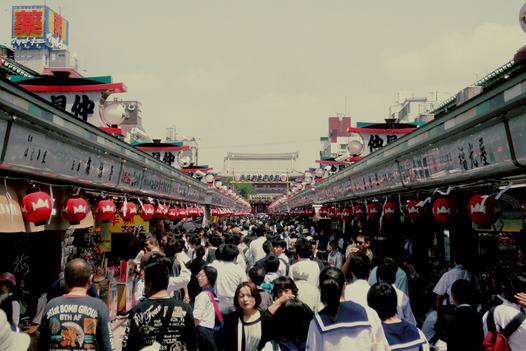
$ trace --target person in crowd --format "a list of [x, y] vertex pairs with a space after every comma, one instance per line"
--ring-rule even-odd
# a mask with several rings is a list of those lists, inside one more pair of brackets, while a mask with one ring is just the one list
[[228, 314], [224, 319], [224, 327], [223, 334], [220, 345], [220, 350], [233, 351], [256, 351], [262, 349], [266, 342], [270, 340], [272, 336], [272, 330], [271, 321], [272, 317], [270, 313], [259, 310], [261, 297], [256, 286], [251, 282], [242, 282], [236, 289], [233, 302], [236, 310]]
[[258, 266], [253, 266], [249, 271], [249, 280], [255, 284], [261, 296], [260, 309], [264, 311], [270, 306], [272, 305], [273, 301], [272, 297], [271, 292], [266, 291], [261, 285], [264, 284], [265, 272], [265, 268]]
[[268, 239], [266, 239], [263, 244], [262, 247], [263, 251], [265, 252], [265, 256], [262, 258], [256, 261], [254, 265], [252, 266], [261, 266], [265, 267], [266, 260], [268, 256], [272, 253], [272, 241]]
[[[61, 296], [68, 293], [64, 279], [64, 274], [65, 273], [61, 272], [58, 279], [54, 281], [49, 290], [47, 295], [48, 301], [56, 297]], [[95, 283], [92, 281], [88, 289], [87, 294], [90, 296], [97, 298], [99, 297]]]
[[171, 298], [167, 290], [170, 276], [169, 269], [164, 263], [156, 262], [145, 266], [145, 285], [148, 298], [132, 308], [127, 321], [122, 347], [122, 351], [140, 350], [155, 343], [164, 349], [176, 348], [191, 351], [197, 350], [197, 339], [194, 319], [191, 307], [187, 303]]
[[159, 243], [159, 247], [160, 251], [168, 255], [165, 250], [168, 244], [174, 237], [174, 233], [170, 232], [166, 232], [161, 235], [161, 239]]
[[266, 253], [263, 249], [263, 244], [266, 240], [266, 236], [267, 234], [265, 228], [261, 226], [255, 228], [255, 233], [257, 238], [251, 242], [247, 254], [246, 252], [247, 266], [250, 268], [255, 265], [256, 262], [264, 257], [265, 257]]
[[27, 351], [30, 345], [31, 340], [29, 334], [17, 332], [12, 330], [12, 324], [8, 321], [8, 317], [6, 313], [2, 310], [0, 310], [0, 351]]
[[[522, 271], [509, 273], [504, 292], [504, 296], [506, 300], [503, 304], [496, 306], [493, 312], [493, 320], [497, 329], [501, 331], [520, 313], [523, 313], [520, 308], [524, 308], [524, 298], [526, 291], [526, 272]], [[526, 319], [520, 325], [516, 331], [508, 338], [508, 343], [512, 351], [523, 350], [526, 343]], [[488, 320], [489, 312], [486, 312], [482, 318], [484, 334], [486, 336], [488, 332]]]
[[335, 240], [331, 240], [329, 244], [330, 250], [329, 254], [328, 255], [328, 262], [330, 266], [335, 267], [339, 269], [341, 269], [343, 264], [342, 259], [342, 255], [340, 251], [339, 252], [338, 242]]
[[307, 281], [308, 275], [303, 272], [299, 270], [295, 270], [291, 278], [292, 278], [298, 290], [296, 296], [300, 300], [309, 306], [313, 312], [317, 312], [321, 310], [324, 306], [321, 301], [320, 297], [320, 293], [319, 289]]
[[296, 298], [292, 298], [284, 301], [274, 315], [272, 322], [274, 329], [273, 339], [267, 342], [262, 349], [264, 351], [304, 351], [306, 347], [306, 341], [309, 324], [313, 316], [312, 310], [305, 304]]
[[4, 311], [7, 317], [7, 319], [10, 325], [12, 330], [16, 332], [20, 332], [20, 328], [16, 325], [14, 323], [12, 318], [13, 314], [13, 310], [12, 301], [8, 293], [2, 290], [0, 290], [0, 309]]
[[[190, 299], [190, 303], [192, 306], [194, 302], [197, 295], [201, 290], [199, 283], [198, 285], [198, 280], [197, 276], [203, 267], [207, 265], [208, 263], [204, 258], [206, 251], [202, 245], [198, 245], [195, 249], [195, 257], [188, 266], [188, 269], [190, 269], [191, 275], [191, 279], [188, 285], [188, 292]], [[215, 278], [214, 281], [215, 284]]]
[[81, 346], [85, 349], [100, 350], [115, 350], [115, 346], [107, 306], [102, 300], [88, 296], [87, 291], [92, 279], [92, 267], [82, 259], [74, 259], [67, 264], [64, 271], [64, 277], [68, 294], [57, 297], [49, 301], [44, 311], [39, 329], [40, 333], [39, 350], [60, 349], [74, 349]]
[[448, 326], [448, 339], [446, 339], [448, 351], [479, 351], [484, 337], [483, 330], [482, 321], [478, 312], [475, 304], [477, 292], [476, 287], [474, 283], [464, 279], [459, 279], [454, 282], [451, 288], [451, 291], [454, 303], [457, 308], [453, 312], [453, 317]]
[[344, 292], [345, 300], [354, 302], [366, 307], [368, 306], [367, 301], [367, 296], [370, 286], [367, 281], [370, 271], [370, 265], [369, 258], [362, 254], [354, 254], [356, 255], [351, 255], [344, 266], [343, 272], [349, 272], [352, 279], [350, 283], [347, 284]]
[[266, 257], [265, 267], [266, 273], [265, 277], [264, 282], [268, 284], [272, 284], [274, 280], [278, 278], [279, 276], [277, 272], [280, 264], [280, 261], [275, 254], [271, 254]]
[[291, 276], [305, 276], [307, 281], [317, 288], [319, 287], [319, 277], [320, 269], [318, 265], [315, 261], [311, 260], [312, 254], [312, 247], [309, 241], [305, 239], [301, 239], [296, 242], [295, 248], [297, 252], [298, 262], [291, 265], [290, 270]]
[[317, 263], [320, 269], [320, 271], [324, 269], [325, 267], [329, 267], [330, 265], [329, 261], [328, 260], [328, 254], [326, 250], [322, 249], [318, 249], [317, 251], [316, 249], [315, 255], [313, 260]]
[[18, 327], [20, 319], [20, 305], [19, 301], [15, 298], [14, 291], [16, 285], [16, 281], [15, 277], [12, 273], [8, 272], [4, 272], [0, 277], [0, 291], [3, 291], [7, 293], [11, 301], [12, 307], [12, 311], [11, 320], [14, 325]]
[[208, 263], [212, 263], [216, 258], [216, 252], [218, 248], [222, 243], [222, 237], [216, 234], [214, 234], [210, 237], [209, 242], [210, 246], [208, 249], [208, 254], [207, 259], [206, 259]]
[[[217, 349], [214, 331], [216, 316], [216, 308], [218, 300], [213, 289], [217, 276], [217, 270], [211, 266], [204, 266], [198, 274], [197, 277], [199, 286], [202, 290], [197, 296], [195, 300], [194, 310], [193, 310], [195, 322], [197, 328], [198, 344], [199, 351], [216, 351]], [[216, 302], [215, 306], [212, 299]]]
[[228, 236], [225, 240], [225, 244], [231, 244], [235, 245], [238, 249], [238, 255], [236, 259], [236, 264], [238, 264], [246, 273], [247, 269], [247, 266], [246, 261], [242, 252], [243, 251], [240, 251], [238, 246], [241, 240], [241, 237], [239, 233], [235, 232]]
[[345, 301], [344, 295], [346, 280], [342, 271], [333, 267], [327, 267], [320, 274], [320, 282], [321, 300], [327, 306], [316, 314], [309, 325], [307, 340], [307, 350], [351, 350], [355, 351], [390, 350], [380, 321], [375, 311], [370, 308], [366, 308], [352, 301]]
[[215, 287], [219, 301], [219, 307], [222, 314], [225, 315], [229, 313], [233, 309], [232, 304], [234, 301], [235, 292], [240, 283], [245, 282], [248, 280], [247, 274], [236, 262], [239, 252], [236, 245], [232, 244], [227, 244], [216, 252], [216, 258], [219, 253], [221, 260], [217, 259], [211, 265], [216, 268], [218, 272]]
[[355, 242], [356, 248], [358, 248], [360, 253], [364, 254], [369, 258], [371, 267], [377, 266], [379, 258], [376, 256], [370, 248], [371, 242], [371, 240], [369, 236], [361, 233], [357, 235], [357, 238]]
[[387, 283], [377, 283], [371, 287], [367, 297], [367, 301], [370, 307], [374, 309], [377, 313], [382, 322], [383, 329], [391, 350], [418, 351], [430, 351], [429, 344], [422, 331], [415, 326], [397, 317], [397, 294], [393, 286]]
[[378, 281], [393, 285], [393, 287], [397, 295], [397, 317], [401, 319], [406, 321], [414, 326], [418, 325], [417, 324], [416, 319], [413, 313], [411, 308], [410, 301], [406, 294], [397, 288], [395, 281], [396, 273], [399, 268], [398, 266], [392, 258], [386, 257], [381, 262], [377, 269]]
[[[183, 268], [191, 262], [188, 256], [184, 251], [184, 240], [176, 235], [167, 243], [165, 250], [165, 254], [172, 264], [172, 268], [170, 270], [171, 277], [179, 277]], [[187, 302], [185, 303], [190, 303], [190, 298], [187, 285], [186, 285], [181, 289], [173, 291], [169, 289], [170, 295], [178, 299]]]
[[272, 241], [272, 253], [276, 255], [280, 261], [279, 267], [277, 272], [279, 276], [289, 275], [290, 269], [290, 263], [288, 258], [286, 254], [287, 244], [283, 238], [279, 237]]
[[[407, 273], [398, 265], [395, 276], [395, 284], [397, 289], [401, 291], [409, 297], [409, 281]], [[368, 280], [370, 286], [382, 281], [378, 279], [378, 275], [377, 271], [379, 266], [377, 265], [371, 269], [371, 271]]]

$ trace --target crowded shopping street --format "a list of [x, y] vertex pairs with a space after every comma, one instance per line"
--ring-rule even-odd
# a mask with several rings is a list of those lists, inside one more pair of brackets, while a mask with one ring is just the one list
[[240, 2], [236, 0], [158, 3], [47, 0], [6, 1], [0, 9], [0, 336], [0, 351], [93, 350], [118, 351], [333, 351], [435, 351], [526, 350], [526, 36], [526, 4], [513, 0], [481, 7], [478, 2], [429, 4], [430, 8], [406, 1], [359, 5], [352, 2]]

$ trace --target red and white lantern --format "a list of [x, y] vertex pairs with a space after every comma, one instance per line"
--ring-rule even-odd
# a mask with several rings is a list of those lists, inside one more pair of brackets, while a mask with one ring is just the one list
[[321, 207], [318, 212], [321, 217], [327, 217], [328, 212], [328, 208], [324, 207]]
[[399, 211], [399, 207], [398, 203], [394, 202], [387, 202], [384, 206], [383, 211], [383, 215], [385, 219], [389, 221], [393, 220], [398, 217]]
[[203, 207], [199, 207], [197, 208], [198, 214], [198, 216], [204, 216], [205, 211]]
[[350, 220], [353, 214], [352, 208], [345, 208], [343, 209], [342, 218], [345, 220]]
[[125, 222], [129, 221], [134, 218], [137, 213], [137, 207], [134, 203], [126, 201], [121, 206], [119, 210], [119, 214], [120, 216]]
[[218, 214], [218, 210], [216, 208], [212, 208], [210, 211], [210, 215], [213, 216], [217, 216]]
[[475, 195], [470, 199], [468, 212], [471, 219], [475, 224], [480, 225], [489, 225], [494, 223], [497, 217], [494, 215], [500, 212], [500, 209], [498, 205], [498, 202], [494, 196], [490, 195]]
[[371, 220], [375, 220], [380, 218], [381, 211], [382, 209], [380, 204], [376, 203], [372, 203], [367, 205], [367, 214], [369, 219]]
[[23, 215], [26, 220], [33, 223], [37, 226], [46, 224], [51, 216], [53, 208], [52, 207], [52, 203], [50, 195], [44, 192], [40, 191], [36, 191], [28, 194], [22, 199], [21, 206], [21, 211]]
[[457, 205], [455, 201], [451, 199], [445, 198], [439, 198], [434, 202], [433, 207], [433, 214], [438, 223], [447, 224], [452, 220], [456, 213], [456, 209]]
[[358, 204], [353, 207], [353, 212], [355, 219], [360, 219], [364, 217], [366, 212], [365, 205], [361, 204]]
[[181, 219], [186, 218], [187, 214], [187, 212], [186, 208], [179, 208], [178, 211], [178, 218]]
[[154, 216], [155, 212], [155, 208], [152, 204], [146, 203], [147, 204], [142, 204], [142, 205], [139, 210], [139, 215], [144, 221], [148, 221], [152, 219]]
[[156, 207], [155, 212], [155, 217], [158, 219], [163, 219], [167, 217], [168, 213], [168, 209], [166, 205], [160, 204]]
[[178, 215], [179, 213], [178, 208], [170, 208], [168, 211], [168, 215], [167, 215], [169, 220], [175, 220], [179, 218]]
[[417, 221], [421, 219], [423, 212], [423, 207], [419, 205], [420, 201], [413, 200], [408, 203], [407, 208], [407, 214], [412, 221]]
[[335, 218], [338, 219], [342, 219], [343, 217], [343, 209], [341, 208], [337, 208], [335, 211]]
[[88, 210], [88, 206], [87, 202], [83, 199], [78, 197], [67, 198], [62, 207], [62, 216], [69, 222], [73, 225], [78, 224], [87, 216]]
[[331, 219], [335, 219], [336, 217], [336, 212], [334, 207], [331, 207], [328, 211], [328, 217]]
[[97, 205], [97, 209], [96, 216], [102, 223], [106, 223], [110, 221], [114, 216], [116, 212], [116, 206], [114, 202], [112, 200], [108, 199], [103, 199], [105, 200], [100, 200]]

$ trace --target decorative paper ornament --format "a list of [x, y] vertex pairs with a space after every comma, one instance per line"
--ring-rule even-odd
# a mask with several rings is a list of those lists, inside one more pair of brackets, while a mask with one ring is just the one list
[[212, 208], [210, 211], [210, 215], [213, 216], [217, 216], [218, 214], [218, 210], [216, 208]]
[[327, 217], [328, 212], [328, 208], [324, 207], [321, 207], [318, 212], [321, 217]]
[[380, 217], [381, 211], [382, 209], [380, 204], [376, 203], [372, 203], [367, 205], [367, 214], [369, 219], [374, 220], [379, 219]]
[[365, 205], [361, 204], [358, 204], [353, 207], [353, 214], [355, 218], [356, 219], [360, 219], [364, 217], [366, 212]]
[[62, 216], [72, 225], [79, 224], [81, 220], [83, 220], [87, 215], [88, 211], [88, 207], [87, 203], [84, 199], [77, 197], [72, 197], [67, 199], [64, 203], [62, 207]]
[[336, 217], [336, 211], [334, 207], [331, 207], [328, 212], [328, 217], [331, 219], [335, 219]]
[[52, 207], [52, 203], [50, 195], [44, 192], [40, 191], [36, 191], [28, 194], [22, 199], [21, 206], [21, 211], [23, 215], [26, 220], [33, 223], [37, 226], [46, 224], [51, 216], [53, 208]]
[[341, 208], [337, 208], [335, 211], [335, 218], [338, 219], [342, 219], [343, 217], [343, 209]]
[[155, 212], [155, 217], [158, 219], [163, 219], [167, 217], [168, 213], [168, 209], [166, 205], [160, 204], [156, 207]]
[[97, 207], [96, 216], [102, 223], [106, 223], [110, 221], [114, 216], [116, 212], [116, 206], [114, 202], [112, 200], [108, 199], [103, 199], [98, 202]]
[[137, 213], [137, 207], [135, 203], [126, 201], [121, 206], [119, 210], [119, 216], [124, 220], [122, 221], [127, 222], [134, 218]]
[[475, 224], [480, 225], [486, 225], [493, 224], [497, 218], [496, 213], [500, 212], [500, 209], [498, 205], [498, 202], [494, 196], [490, 195], [475, 195], [470, 199], [469, 206], [469, 215], [471, 219]]
[[394, 219], [398, 216], [399, 212], [399, 207], [398, 203], [394, 202], [388, 202], [384, 205], [383, 212], [384, 218], [389, 221], [393, 220]]
[[315, 215], [315, 211], [313, 207], [311, 207], [307, 209], [307, 215], [309, 216], [313, 216]]
[[198, 215], [198, 211], [196, 207], [188, 207], [187, 210], [187, 216], [190, 217], [197, 217]]
[[145, 221], [147, 221], [151, 220], [154, 216], [155, 212], [155, 208], [152, 204], [146, 203], [141, 206], [139, 210], [139, 216]]
[[419, 207], [420, 201], [413, 200], [408, 203], [407, 208], [407, 214], [411, 220], [416, 221], [420, 220], [423, 213], [423, 208], [424, 207], [420, 206]]
[[173, 221], [174, 220], [178, 219], [179, 209], [177, 208], [173, 208], [173, 207], [168, 210], [168, 216], [167, 214], [168, 219]]
[[203, 207], [199, 207], [197, 208], [198, 214], [198, 216], [203, 216], [205, 212], [204, 208]]
[[444, 224], [449, 223], [453, 218], [456, 213], [456, 203], [454, 200], [447, 198], [439, 198], [434, 202], [433, 207], [433, 214], [437, 222]]
[[347, 207], [343, 209], [342, 218], [344, 220], [350, 220], [353, 214], [352, 208], [349, 208]]

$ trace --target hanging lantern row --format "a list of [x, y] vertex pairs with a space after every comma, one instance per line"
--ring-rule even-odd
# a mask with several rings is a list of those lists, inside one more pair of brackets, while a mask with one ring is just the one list
[[[362, 219], [366, 217], [370, 220], [378, 220], [383, 216], [384, 219], [390, 221], [398, 218], [401, 214], [399, 202], [386, 202], [384, 206], [376, 202], [370, 203], [366, 206], [363, 204], [357, 204], [352, 207], [348, 207], [338, 208], [325, 206], [321, 207], [318, 213], [322, 218], [351, 220], [352, 219]], [[497, 219], [500, 213], [500, 209], [497, 198], [491, 195], [475, 195], [469, 200], [468, 213], [472, 222], [478, 225], [489, 225], [494, 223]], [[444, 197], [435, 200], [432, 206], [432, 212], [436, 221], [442, 224], [446, 224], [451, 222], [457, 214], [458, 209], [456, 201], [450, 198]], [[419, 221], [422, 217], [424, 210], [422, 201], [412, 200], [407, 203], [406, 210], [407, 216], [414, 222]]]
[[[174, 220], [181, 219], [188, 217], [196, 217], [203, 216], [205, 212], [204, 207], [180, 207], [182, 208], [171, 207], [161, 204], [155, 206], [149, 203], [143, 204], [138, 207], [134, 202], [128, 201], [124, 201], [117, 210], [115, 202], [110, 199], [103, 199], [98, 202], [94, 211], [96, 218], [104, 223], [109, 221], [114, 217], [116, 213], [125, 221], [129, 221], [138, 215], [144, 220], [148, 221], [154, 218]], [[51, 217], [53, 209], [53, 201], [48, 193], [41, 191], [31, 190], [23, 197], [20, 205], [22, 214], [25, 219], [37, 226], [43, 225], [47, 223]], [[89, 209], [89, 204], [82, 198], [77, 196], [73, 196], [65, 200], [61, 208], [61, 213], [64, 219], [68, 221], [71, 225], [79, 224], [87, 216]], [[210, 210], [212, 215], [221, 216], [236, 216], [247, 215], [247, 212], [235, 212], [229, 209], [214, 209]]]

